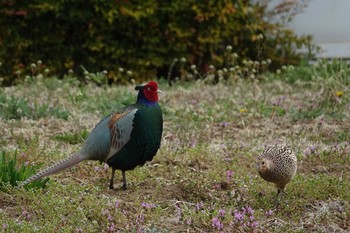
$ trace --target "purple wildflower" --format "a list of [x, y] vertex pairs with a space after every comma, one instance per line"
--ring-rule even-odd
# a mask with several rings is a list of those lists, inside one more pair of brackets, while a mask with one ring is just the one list
[[226, 127], [230, 124], [227, 122], [222, 122], [221, 125], [224, 129]]
[[244, 215], [240, 212], [236, 210], [234, 212], [234, 218], [236, 222], [240, 222], [243, 221], [244, 217]]
[[277, 106], [282, 106], [282, 104], [286, 98], [285, 96], [280, 96], [282, 97], [278, 97], [274, 102], [273, 100], [272, 105]]
[[8, 226], [7, 224], [3, 223], [2, 226], [2, 227], [5, 232]]
[[29, 220], [31, 219], [31, 215], [25, 210], [23, 208], [22, 212], [22, 216], [23, 214], [24, 216], [27, 220]]
[[195, 139], [194, 139], [191, 141], [190, 148], [194, 148], [197, 144], [197, 140]]
[[304, 156], [308, 156], [309, 155], [317, 153], [316, 152], [316, 147], [314, 145], [310, 145], [312, 146], [309, 146], [305, 149], [304, 154]]
[[309, 147], [311, 152], [315, 152], [315, 147], [316, 146], [312, 145]]
[[118, 209], [119, 208], [119, 204], [120, 204], [117, 200], [115, 203], [115, 208]]
[[181, 217], [182, 211], [182, 210], [179, 203], [176, 203], [175, 206], [176, 209], [179, 216], [180, 215]]
[[254, 210], [250, 207], [249, 206], [245, 208], [246, 212], [251, 215], [253, 215], [254, 214]]
[[268, 218], [269, 217], [273, 214], [273, 212], [270, 208], [269, 210], [265, 212], [265, 214]]
[[202, 201], [196, 204], [196, 209], [198, 210], [203, 209], [204, 205], [204, 203]]
[[221, 189], [221, 184], [216, 183], [215, 185], [214, 183], [214, 189], [219, 190]]
[[142, 201], [141, 206], [147, 209], [151, 209], [156, 207], [155, 204], [151, 203], [147, 203], [143, 202]]
[[212, 226], [218, 229], [218, 230], [222, 230], [223, 229], [223, 225], [217, 217], [214, 217], [212, 220]]
[[219, 217], [224, 217], [224, 216], [226, 212], [224, 209], [220, 209], [218, 213]]
[[141, 213], [137, 216], [136, 221], [137, 225], [139, 225], [144, 222], [144, 217], [142, 213]]
[[259, 222], [257, 221], [255, 221], [251, 223], [251, 227], [256, 228], [259, 224]]
[[108, 232], [114, 232], [115, 231], [115, 227], [114, 223], [110, 223], [112, 224], [109, 224], [108, 228]]

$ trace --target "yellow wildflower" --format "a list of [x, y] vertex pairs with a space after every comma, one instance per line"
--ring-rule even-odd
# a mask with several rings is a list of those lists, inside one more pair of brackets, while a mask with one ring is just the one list
[[340, 98], [341, 97], [342, 97], [344, 93], [342, 92], [344, 91], [338, 91], [334, 94], [336, 94], [336, 96]]
[[249, 111], [245, 108], [243, 108], [239, 110], [241, 114], [242, 113], [248, 112]]

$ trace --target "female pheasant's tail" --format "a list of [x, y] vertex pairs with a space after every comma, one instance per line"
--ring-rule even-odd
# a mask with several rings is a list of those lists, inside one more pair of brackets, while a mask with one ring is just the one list
[[73, 166], [77, 164], [86, 159], [82, 154], [78, 153], [77, 153], [49, 167], [30, 177], [20, 184], [20, 187], [22, 187], [27, 184], [31, 182], [41, 178], [58, 172], [65, 169]]

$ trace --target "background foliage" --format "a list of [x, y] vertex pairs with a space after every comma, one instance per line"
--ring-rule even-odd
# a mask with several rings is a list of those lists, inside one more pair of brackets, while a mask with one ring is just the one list
[[272, 11], [267, 10], [267, 1], [226, 0], [184, 1], [179, 0], [171, 1], [149, 0], [145, 1], [111, 0], [104, 1], [100, 0], [83, 1], [79, 0], [39, 0], [27, 1], [5, 0], [0, 2], [0, 60], [2, 64], [0, 73], [4, 78], [6, 84], [12, 84], [19, 75], [18, 70], [23, 69], [34, 61], [42, 60], [44, 67], [48, 67], [57, 74], [63, 74], [70, 69], [84, 73], [80, 66], [86, 67], [93, 72], [108, 70], [108, 76], [109, 82], [127, 82], [126, 70], [133, 70], [133, 78], [140, 80], [154, 76], [165, 77], [174, 58], [185, 57], [189, 63], [195, 64], [203, 71], [208, 70], [209, 62], [215, 65], [221, 65], [225, 62], [217, 55], [224, 51], [227, 45], [231, 45], [233, 49], [240, 57], [258, 61], [269, 58], [273, 61], [271, 68], [275, 68], [285, 63], [294, 64], [299, 61], [300, 55], [295, 52], [295, 48], [303, 46], [310, 46], [311, 37], [298, 37], [290, 30], [283, 28], [282, 24], [271, 20], [271, 16], [285, 14], [293, 9], [295, 3], [281, 4]]

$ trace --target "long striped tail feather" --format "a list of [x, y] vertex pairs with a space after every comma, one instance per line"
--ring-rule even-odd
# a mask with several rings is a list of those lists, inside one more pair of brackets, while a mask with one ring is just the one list
[[56, 173], [73, 166], [77, 164], [86, 159], [84, 156], [79, 153], [75, 154], [74, 154], [64, 159], [45, 169], [30, 177], [20, 184], [20, 187], [22, 187], [34, 181], [49, 175]]

